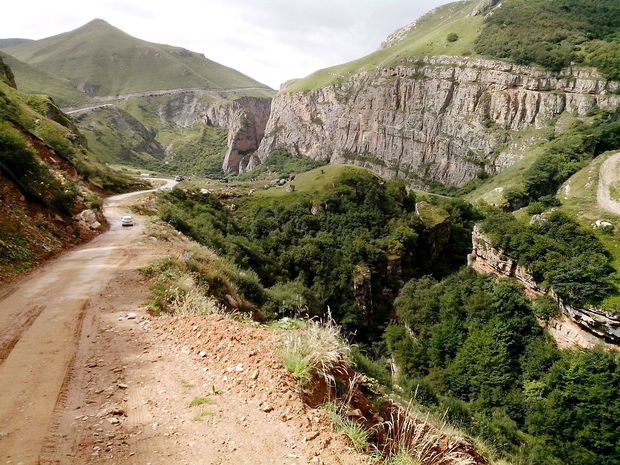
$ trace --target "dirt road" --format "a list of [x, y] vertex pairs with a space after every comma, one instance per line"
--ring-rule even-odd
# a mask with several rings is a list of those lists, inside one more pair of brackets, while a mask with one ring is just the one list
[[600, 207], [604, 210], [613, 214], [620, 215], [620, 202], [617, 201], [611, 198], [610, 190], [613, 184], [618, 181], [618, 163], [620, 163], [620, 152], [611, 156], [601, 165], [599, 178], [599, 182], [597, 194], [597, 200]]
[[273, 330], [239, 322], [225, 316], [152, 317], [143, 309], [150, 290], [138, 268], [156, 258], [182, 253], [174, 244], [141, 234], [145, 219], [138, 217], [136, 227], [123, 229], [118, 220], [136, 193], [109, 198], [104, 208], [112, 229], [89, 243], [62, 256], [15, 285], [0, 298], [0, 463], [15, 465], [169, 465], [174, 464], [203, 465], [359, 465], [368, 464], [368, 457], [356, 453], [341, 435], [335, 434], [325, 412], [307, 407], [297, 389], [297, 385], [283, 367], [278, 350], [281, 335]]
[[0, 459], [4, 463], [36, 463], [56, 405], [67, 380], [81, 330], [85, 310], [91, 297], [98, 295], [122, 269], [134, 268], [148, 258], [148, 253], [142, 254], [139, 243], [142, 227], [140, 220], [133, 229], [120, 226], [120, 218], [126, 211], [123, 206], [126, 201], [144, 192], [138, 192], [111, 197], [106, 202], [104, 210], [111, 229], [89, 243], [61, 256], [22, 280], [3, 290], [0, 299]]

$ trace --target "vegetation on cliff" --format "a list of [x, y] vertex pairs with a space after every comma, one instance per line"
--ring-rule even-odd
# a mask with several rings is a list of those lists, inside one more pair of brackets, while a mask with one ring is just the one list
[[615, 0], [504, 0], [499, 8], [489, 15], [475, 45], [475, 51], [480, 54], [508, 60], [525, 65], [536, 64], [557, 72], [574, 63], [592, 66], [597, 68], [611, 79], [620, 80], [620, 4]]
[[[442, 224], [426, 225], [415, 212], [415, 195], [406, 192], [403, 182], [385, 181], [363, 170], [348, 168], [331, 184], [323, 186], [318, 192], [291, 194], [289, 199], [254, 196], [238, 206], [232, 216], [217, 199], [194, 192], [175, 191], [164, 199], [160, 213], [162, 218], [180, 231], [224, 255], [240, 266], [257, 272], [265, 291], [254, 295], [254, 303], [261, 306], [268, 317], [293, 316], [297, 313], [322, 316], [329, 307], [348, 333], [363, 341], [377, 340], [390, 318], [391, 304], [403, 281], [426, 274], [441, 276], [462, 265], [469, 246], [469, 234], [477, 214], [463, 203], [451, 202], [444, 206], [447, 210]], [[288, 298], [297, 295], [298, 301]]]
[[428, 278], [413, 280], [404, 286], [395, 304], [398, 324], [390, 325], [385, 334], [388, 349], [402, 372], [400, 381], [405, 389], [419, 401], [439, 412], [446, 412], [453, 423], [487, 440], [498, 453], [514, 463], [543, 464], [618, 464], [617, 448], [620, 406], [620, 397], [615, 386], [620, 380], [620, 364], [616, 355], [597, 350], [578, 352], [560, 352], [536, 321], [533, 308], [519, 287], [505, 281], [497, 282], [491, 277], [464, 271], [438, 282]]
[[565, 214], [559, 212], [545, 213], [545, 215], [530, 225], [523, 225], [513, 215], [505, 213], [491, 214], [481, 225], [482, 230], [487, 234], [494, 244], [516, 259], [531, 272], [534, 279], [544, 287], [553, 288], [560, 297], [568, 303], [574, 305], [597, 304], [614, 292], [611, 280], [615, 270], [611, 267], [609, 254], [593, 233], [585, 229]]

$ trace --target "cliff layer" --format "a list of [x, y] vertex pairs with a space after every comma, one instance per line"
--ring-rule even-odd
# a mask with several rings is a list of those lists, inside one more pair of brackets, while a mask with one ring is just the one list
[[[565, 303], [550, 289], [544, 289], [535, 281], [527, 269], [519, 265], [517, 261], [500, 249], [495, 248], [488, 237], [483, 234], [480, 228], [475, 226], [472, 236], [472, 252], [468, 258], [468, 265], [478, 272], [494, 274], [498, 276], [515, 279], [523, 285], [527, 293], [531, 295], [546, 295], [552, 297], [558, 304], [563, 316], [599, 339], [610, 342], [616, 345], [620, 343], [620, 317], [595, 308], [576, 308]], [[587, 342], [592, 339], [585, 336], [576, 339]]]
[[169, 100], [157, 110], [164, 122], [173, 124], [181, 128], [188, 128], [198, 123], [228, 129], [228, 149], [222, 167], [223, 171], [237, 173], [245, 168], [249, 156], [257, 150], [264, 135], [270, 112], [271, 98], [246, 96], [229, 100], [220, 100], [206, 99], [196, 92], [188, 91]]
[[501, 147], [511, 137], [511, 133], [533, 127], [545, 127], [565, 111], [583, 116], [595, 108], [617, 107], [620, 103], [620, 83], [608, 81], [592, 69], [570, 68], [559, 74], [498, 61], [463, 57], [438, 56], [421, 59], [409, 59], [404, 65], [359, 73], [350, 79], [315, 90], [303, 92], [288, 92], [285, 87], [274, 99], [264, 138], [258, 150], [249, 163], [249, 169], [260, 163], [277, 147], [285, 147], [293, 153], [333, 163], [346, 163], [366, 167], [383, 176], [404, 178], [414, 184], [423, 185], [431, 181], [459, 187], [473, 178], [482, 170], [493, 175], [517, 160], [501, 154]]

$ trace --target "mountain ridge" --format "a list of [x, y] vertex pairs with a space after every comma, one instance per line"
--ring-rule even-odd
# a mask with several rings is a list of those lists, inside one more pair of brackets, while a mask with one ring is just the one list
[[21, 44], [5, 49], [6, 53], [40, 70], [71, 81], [75, 88], [90, 96], [104, 96], [146, 91], [188, 87], [223, 89], [231, 88], [258, 87], [269, 90], [269, 87], [231, 68], [208, 59], [202, 54], [178, 47], [150, 42], [134, 37], [102, 19], [95, 19], [75, 29], [39, 40]]

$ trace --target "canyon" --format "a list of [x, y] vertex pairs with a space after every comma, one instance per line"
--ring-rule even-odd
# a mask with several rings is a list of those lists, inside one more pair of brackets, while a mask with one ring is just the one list
[[[294, 154], [337, 164], [344, 163], [365, 167], [384, 177], [405, 179], [411, 184], [423, 187], [431, 181], [451, 186], [462, 186], [480, 173], [495, 174], [517, 161], [514, 156], [501, 150], [519, 131], [550, 126], [562, 113], [585, 115], [596, 108], [612, 108], [620, 105], [620, 83], [608, 80], [593, 69], [575, 67], [556, 73], [494, 60], [467, 57], [438, 56], [403, 60], [403, 64], [374, 71], [365, 71], [322, 88], [291, 93], [285, 86], [274, 98], [264, 137], [258, 150], [240, 163], [240, 171], [250, 170], [265, 160], [274, 149], [284, 147]], [[230, 164], [226, 170], [235, 172], [236, 164]]]

